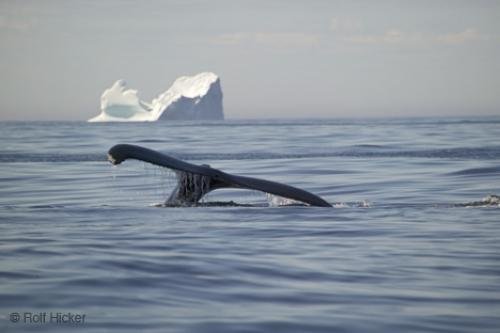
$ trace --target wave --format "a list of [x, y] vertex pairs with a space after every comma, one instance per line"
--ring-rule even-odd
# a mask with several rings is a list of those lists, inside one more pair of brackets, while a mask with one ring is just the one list
[[[417, 209], [415, 210], [430, 209], [475, 208], [500, 208], [500, 196], [496, 195], [488, 195], [480, 200], [460, 203], [428, 202], [430, 203], [373, 203], [367, 200], [350, 202], [331, 202], [333, 209], [377, 209], [381, 210], [402, 209]], [[275, 198], [270, 195], [272, 197], [267, 197], [267, 202], [255, 203], [250, 203], [230, 201], [202, 201], [195, 204], [163, 203], [165, 202], [148, 204], [149, 207], [158, 208], [200, 208], [223, 207], [239, 207], [262, 208], [289, 208], [302, 207], [316, 209], [319, 207], [311, 207], [305, 204], [290, 201], [279, 197]], [[65, 210], [69, 208], [74, 209], [80, 209], [71, 206], [60, 204], [54, 204], [52, 205], [0, 205], [0, 209], [7, 210], [24, 210], [28, 209], [35, 210], [56, 210], [60, 209]], [[94, 209], [98, 210], [105, 209], [112, 209], [125, 206], [118, 206], [105, 204], [88, 207], [82, 209]]]
[[449, 173], [446, 175], [459, 176], [475, 175], [490, 174], [495, 174], [500, 173], [500, 166], [496, 166], [492, 167], [474, 168], [465, 169], [458, 171]]
[[[276, 159], [294, 159], [317, 158], [342, 157], [365, 158], [441, 158], [479, 160], [489, 160], [500, 159], [500, 146], [462, 148], [440, 149], [412, 150], [394, 150], [383, 147], [362, 145], [363, 146], [354, 146], [327, 152], [287, 153], [260, 152], [232, 153], [187, 153], [165, 152], [168, 154], [177, 158], [185, 160], [253, 160]], [[71, 154], [63, 153], [24, 153], [0, 152], [0, 163], [19, 163], [42, 162], [94, 162], [107, 161], [107, 157], [106, 153]], [[491, 173], [498, 173], [499, 167], [493, 168], [468, 169], [450, 173], [455, 175], [490, 172]]]
[[[185, 160], [251, 160], [284, 159], [320, 158], [337, 157], [381, 158], [395, 158], [399, 157], [416, 158], [441, 158], [491, 160], [500, 158], [500, 147], [461, 148], [443, 149], [409, 150], [398, 150], [392, 151], [382, 150], [377, 146], [371, 147], [371, 149], [365, 145], [361, 147], [354, 146], [350, 149], [340, 150], [328, 152], [296, 153], [274, 153], [270, 152], [242, 153], [220, 153], [180, 154], [173, 152], [165, 152], [168, 154], [177, 158]], [[107, 160], [107, 155], [103, 153], [73, 154], [44, 153], [0, 153], [0, 163], [58, 162], [98, 162]], [[497, 173], [500, 168], [493, 168], [468, 169], [455, 172], [450, 174], [460, 175], [465, 174], [491, 172]]]

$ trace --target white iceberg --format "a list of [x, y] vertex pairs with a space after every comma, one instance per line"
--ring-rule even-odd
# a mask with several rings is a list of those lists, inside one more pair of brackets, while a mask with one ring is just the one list
[[105, 90], [101, 97], [101, 114], [88, 120], [90, 122], [136, 121], [179, 120], [224, 120], [222, 101], [222, 93], [219, 76], [210, 72], [204, 72], [193, 76], [185, 76], [178, 78], [168, 90], [161, 94], [149, 104], [139, 99], [137, 90], [127, 89], [125, 80], [118, 80], [109, 88]]

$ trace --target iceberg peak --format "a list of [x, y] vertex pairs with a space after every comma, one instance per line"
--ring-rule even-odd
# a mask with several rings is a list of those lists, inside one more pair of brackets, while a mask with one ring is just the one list
[[219, 77], [211, 72], [203, 72], [193, 76], [183, 76], [176, 79], [170, 88], [154, 99], [151, 104], [144, 102], [139, 99], [137, 90], [128, 89], [125, 80], [121, 79], [116, 81], [112, 86], [104, 91], [101, 97], [101, 112], [98, 116], [91, 118], [88, 122], [129, 121], [185, 120], [224, 120], [222, 101], [222, 91]]

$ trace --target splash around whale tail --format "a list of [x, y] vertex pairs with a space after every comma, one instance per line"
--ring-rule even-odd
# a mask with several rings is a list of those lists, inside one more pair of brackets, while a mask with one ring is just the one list
[[178, 179], [178, 183], [176, 188], [166, 203], [174, 202], [195, 204], [206, 194], [211, 191], [222, 188], [235, 188], [256, 190], [305, 203], [312, 206], [325, 207], [331, 207], [331, 204], [318, 196], [307, 191], [288, 185], [272, 181], [256, 178], [229, 174], [206, 165], [196, 165], [172, 157], [150, 149], [139, 146], [127, 144], [117, 144], [108, 151], [108, 158], [111, 163], [115, 165], [119, 164], [128, 159], [135, 159], [171, 169], [175, 171]]

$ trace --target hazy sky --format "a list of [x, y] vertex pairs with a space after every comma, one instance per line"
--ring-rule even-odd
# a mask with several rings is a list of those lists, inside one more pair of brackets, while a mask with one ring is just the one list
[[138, 89], [141, 98], [148, 101], [168, 88], [177, 76], [212, 70], [221, 77], [226, 118], [285, 117], [324, 117], [500, 114], [500, 1], [241, 1], [237, 0], [215, 1], [11, 1], [1, 0], [0, 5], [0, 120], [42, 119], [83, 120], [99, 114], [100, 94], [117, 79], [125, 79], [130, 87]]

